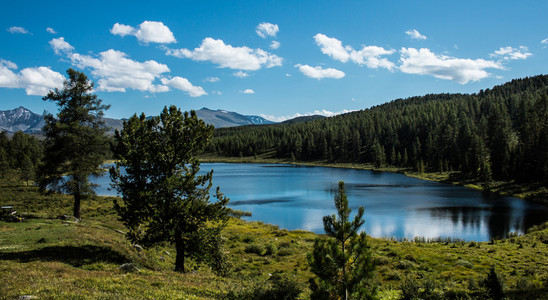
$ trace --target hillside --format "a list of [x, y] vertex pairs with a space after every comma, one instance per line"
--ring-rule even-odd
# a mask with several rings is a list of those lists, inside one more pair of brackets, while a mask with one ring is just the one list
[[473, 94], [437, 94], [396, 100], [367, 109], [338, 116], [294, 124], [280, 124], [258, 127], [227, 128], [216, 130], [214, 139], [208, 149], [208, 154], [223, 157], [248, 157], [259, 156], [263, 158], [285, 159], [289, 161], [370, 164], [377, 168], [392, 167], [419, 172], [457, 172], [466, 178], [486, 183], [495, 181], [548, 182], [548, 75], [539, 76], [514, 80], [503, 85]]

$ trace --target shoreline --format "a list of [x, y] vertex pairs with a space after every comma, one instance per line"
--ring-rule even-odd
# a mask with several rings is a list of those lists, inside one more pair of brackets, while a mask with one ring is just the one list
[[306, 162], [293, 162], [288, 160], [267, 158], [241, 157], [231, 157], [201, 156], [199, 158], [201, 163], [245, 163], [268, 164], [280, 164], [302, 166], [309, 166], [366, 170], [378, 172], [383, 172], [398, 173], [410, 177], [430, 181], [460, 186], [488, 193], [494, 193], [503, 196], [508, 196], [521, 199], [530, 202], [548, 206], [548, 189], [541, 184], [537, 183], [529, 184], [520, 184], [513, 182], [494, 182], [486, 187], [480, 182], [463, 176], [458, 172], [429, 173], [427, 172], [423, 173], [413, 172], [408, 169], [393, 167], [386, 167], [376, 168], [371, 164], [343, 163], [330, 163], [318, 161]]

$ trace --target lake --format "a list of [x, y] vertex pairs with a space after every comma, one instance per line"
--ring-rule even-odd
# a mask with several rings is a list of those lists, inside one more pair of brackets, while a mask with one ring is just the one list
[[[421, 180], [394, 173], [352, 169], [266, 164], [203, 163], [200, 168], [204, 171], [214, 169], [212, 193], [216, 186], [220, 186], [221, 192], [230, 198], [230, 207], [251, 212], [252, 216], [245, 219], [262, 221], [290, 230], [301, 229], [323, 234], [322, 216], [335, 214], [334, 200], [340, 180], [344, 181], [350, 207], [356, 212], [360, 205], [365, 208], [363, 229], [371, 236], [404, 238], [423, 237], [427, 238], [448, 237], [466, 240], [487, 241], [494, 237], [505, 237], [510, 232], [522, 234], [533, 225], [540, 224], [548, 220], [548, 207], [516, 198], [497, 195], [451, 185]], [[115, 191], [109, 190], [110, 180], [108, 174], [91, 180], [100, 185], [96, 192], [101, 195], [116, 195]]]

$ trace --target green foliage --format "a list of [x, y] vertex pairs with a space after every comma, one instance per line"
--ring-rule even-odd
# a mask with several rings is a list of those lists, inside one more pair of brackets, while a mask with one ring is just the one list
[[229, 292], [224, 298], [226, 299], [243, 300], [287, 300], [298, 299], [299, 295], [303, 292], [303, 287], [292, 277], [286, 275], [274, 274], [266, 281], [255, 284], [251, 289], [236, 292], [234, 291]]
[[313, 293], [311, 298], [323, 298], [327, 296], [331, 299], [365, 299], [374, 298], [376, 293], [376, 286], [371, 282], [374, 275], [374, 266], [367, 243], [366, 235], [363, 231], [358, 235], [358, 230], [364, 222], [363, 218], [364, 210], [361, 206], [353, 221], [349, 221], [351, 210], [348, 206], [348, 201], [344, 189], [344, 184], [341, 180], [339, 184], [339, 191], [334, 200], [337, 214], [323, 217], [324, 228], [328, 237], [324, 238], [317, 238], [314, 242], [313, 251], [309, 254], [308, 259], [311, 271], [318, 277], [319, 283], [311, 279], [310, 286]]
[[211, 154], [227, 157], [241, 156], [283, 159], [289, 161], [311, 161], [367, 163], [377, 168], [387, 165], [413, 170], [419, 173], [457, 171], [469, 178], [489, 183], [494, 180], [516, 180], [522, 182], [548, 182], [548, 74], [520, 79], [472, 95], [460, 94], [441, 94], [399, 99], [367, 109], [334, 117], [314, 120], [302, 123], [222, 128], [215, 131], [215, 136], [207, 150]]
[[67, 72], [69, 79], [64, 82], [64, 87], [61, 91], [57, 89], [48, 93], [42, 100], [55, 102], [60, 110], [56, 118], [51, 114], [44, 115], [45, 123], [43, 130], [46, 136], [44, 161], [39, 171], [41, 189], [58, 189], [73, 195], [74, 199], [73, 213], [76, 218], [80, 218], [80, 202], [94, 194], [93, 188], [88, 179], [89, 174], [97, 174], [102, 171], [100, 167], [108, 150], [109, 143], [105, 133], [107, 129], [102, 120], [103, 112], [110, 106], [101, 104], [102, 100], [98, 99], [96, 95], [92, 94], [94, 84], [83, 73], [69, 68]]
[[226, 206], [229, 200], [221, 194], [217, 187], [216, 202], [209, 202], [212, 176], [212, 171], [199, 176], [200, 164], [197, 157], [207, 143], [214, 128], [198, 119], [194, 111], [183, 113], [174, 106], [163, 110], [159, 117], [147, 119], [143, 113], [139, 118], [136, 114], [125, 122], [122, 131], [115, 134], [116, 146], [114, 153], [117, 161], [115, 166], [109, 172], [117, 190], [122, 196], [122, 204], [115, 200], [115, 207], [121, 219], [129, 230], [127, 237], [132, 241], [148, 247], [165, 241], [175, 245], [177, 254], [175, 264], [175, 270], [185, 272], [185, 258], [189, 257], [199, 261], [209, 262], [212, 267], [223, 273], [224, 266], [220, 233], [228, 218]]

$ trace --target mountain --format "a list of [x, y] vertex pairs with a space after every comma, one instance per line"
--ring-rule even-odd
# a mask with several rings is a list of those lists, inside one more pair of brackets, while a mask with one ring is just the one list
[[235, 112], [231, 112], [223, 110], [212, 110], [207, 108], [203, 108], [196, 111], [197, 116], [201, 119], [205, 121], [206, 123], [211, 124], [217, 128], [226, 127], [233, 127], [245, 125], [253, 125], [270, 124], [275, 123], [259, 116], [249, 115], [242, 115]]
[[[31, 134], [40, 134], [44, 123], [43, 115], [37, 114], [21, 106], [12, 110], [0, 111], [0, 131], [6, 131], [9, 133], [20, 131]], [[212, 110], [205, 108], [196, 111], [198, 117], [207, 123], [213, 125], [217, 128], [226, 127], [233, 127], [245, 125], [264, 124], [270, 124], [274, 123], [259, 116], [249, 115], [242, 115], [235, 112], [231, 112], [223, 110]], [[106, 126], [110, 128], [110, 132], [113, 133], [115, 129], [121, 130], [123, 125], [123, 120], [110, 118], [102, 118]]]
[[43, 116], [32, 112], [21, 106], [15, 109], [4, 111], [0, 111], [0, 130], [5, 131], [9, 133], [13, 133], [21, 130], [21, 131], [29, 133], [34, 133], [41, 130], [41, 129], [44, 124]]

